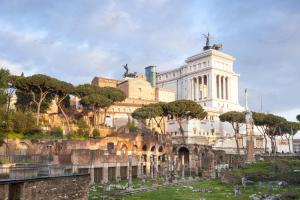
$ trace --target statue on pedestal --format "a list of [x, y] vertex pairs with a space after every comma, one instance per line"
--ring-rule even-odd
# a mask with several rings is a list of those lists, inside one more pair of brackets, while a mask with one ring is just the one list
[[136, 78], [137, 76], [137, 72], [131, 73], [129, 73], [129, 71], [128, 64], [126, 64], [122, 67], [126, 70], [125, 71], [123, 75], [124, 78]]

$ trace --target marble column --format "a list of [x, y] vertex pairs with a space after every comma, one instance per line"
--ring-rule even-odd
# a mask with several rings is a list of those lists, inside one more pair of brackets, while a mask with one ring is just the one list
[[128, 170], [129, 168], [128, 173], [128, 188], [132, 188], [132, 155], [128, 155]]
[[219, 75], [216, 75], [216, 87], [217, 97], [219, 100], [220, 96], [220, 92], [219, 87], [220, 83], [219, 79]]
[[223, 91], [224, 87], [224, 78], [225, 77], [221, 76], [221, 99], [224, 99], [224, 89]]
[[202, 82], [201, 81], [202, 85], [201, 84], [202, 87], [202, 99], [206, 98], [205, 97], [205, 93], [204, 82], [204, 76], [205, 75], [201, 76]]
[[231, 80], [228, 76], [228, 100], [231, 100]]
[[146, 174], [147, 176], [151, 175], [151, 166], [152, 168], [151, 161], [151, 154], [152, 153], [148, 152], [146, 158]]
[[199, 101], [199, 96], [200, 98], [199, 91], [199, 77], [197, 77], [196, 80], [196, 101]]
[[156, 181], [157, 180], [158, 174], [158, 158], [157, 154], [155, 155], [154, 155], [153, 159], [154, 157], [154, 162], [153, 165], [154, 163], [153, 172], [154, 172], [153, 177]]
[[153, 171], [154, 173], [154, 158], [152, 154], [150, 157], [150, 166], [151, 168], [150, 172], [151, 172], [150, 176], [153, 180], [154, 175]]
[[143, 169], [142, 164], [142, 155], [139, 155], [138, 158], [137, 173], [138, 178], [142, 178], [142, 173], [143, 175], [142, 171], [142, 167]]
[[224, 75], [223, 80], [223, 98], [225, 101], [226, 97], [226, 78]]
[[108, 163], [105, 163], [103, 167], [103, 176], [102, 183], [108, 183]]
[[207, 74], [207, 99], [210, 99], [211, 97], [211, 93], [210, 86], [211, 88], [210, 78], [209, 74]]
[[90, 170], [90, 184], [94, 184], [94, 175], [95, 177], [94, 172], [94, 166], [92, 163]]
[[189, 154], [189, 161], [188, 165], [189, 169], [189, 177], [191, 177], [192, 171], [192, 163], [193, 165], [192, 160], [192, 156], [193, 155]]

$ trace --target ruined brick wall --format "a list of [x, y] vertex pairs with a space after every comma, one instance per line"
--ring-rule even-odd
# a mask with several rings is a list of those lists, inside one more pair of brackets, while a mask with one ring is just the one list
[[68, 199], [79, 200], [83, 200], [87, 199], [90, 176], [88, 175], [83, 175], [79, 176], [70, 176], [55, 178], [40, 180], [39, 181], [25, 182], [22, 190], [21, 199], [24, 200], [30, 199], [33, 200], [41, 200], [48, 199], [55, 200]]
[[0, 185], [0, 200], [4, 200], [8, 199], [8, 190], [9, 192], [8, 184], [4, 184], [6, 185]]
[[8, 182], [1, 184], [0, 182], [0, 200], [4, 200], [13, 199], [17, 196], [19, 196], [21, 200], [44, 200], [48, 199], [55, 200], [69, 199], [76, 200], [86, 200], [88, 197], [88, 191], [90, 179], [90, 174], [84, 175], [78, 175], [57, 177], [45, 178], [26, 180], [23, 182]]

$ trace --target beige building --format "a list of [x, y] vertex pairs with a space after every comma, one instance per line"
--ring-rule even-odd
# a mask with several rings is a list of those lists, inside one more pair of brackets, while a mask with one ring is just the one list
[[151, 84], [147, 81], [145, 76], [143, 75], [141, 75], [136, 78], [129, 79], [125, 80], [117, 85], [117, 87], [123, 91], [126, 95], [127, 98], [132, 99], [138, 99], [148, 101], [156, 101], [156, 97], [155, 92], [156, 88], [151, 86]]
[[95, 85], [99, 86], [100, 87], [117, 87], [118, 84], [122, 82], [123, 81], [106, 78], [100, 77], [94, 77], [93, 81], [92, 79], [92, 84]]
[[100, 87], [114, 87], [118, 88], [124, 92], [127, 98], [122, 102], [118, 102], [111, 106], [108, 110], [105, 116], [101, 115], [105, 118], [105, 124], [111, 127], [119, 128], [120, 127], [127, 124], [128, 122], [132, 120], [131, 115], [136, 109], [141, 107], [141, 106], [153, 103], [175, 101], [175, 91], [171, 90], [172, 89], [159, 88], [152, 86], [150, 82], [149, 83], [144, 75], [140, 75], [134, 78], [126, 78], [122, 81], [104, 78], [100, 77], [96, 77], [92, 80], [92, 84], [96, 85]]

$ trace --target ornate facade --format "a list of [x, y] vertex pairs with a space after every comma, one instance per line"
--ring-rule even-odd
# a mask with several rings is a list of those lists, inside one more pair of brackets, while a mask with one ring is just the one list
[[[239, 103], [238, 87], [239, 83], [239, 74], [235, 72], [233, 66], [235, 59], [233, 56], [211, 48], [209, 48], [197, 54], [189, 57], [185, 60], [185, 64], [175, 69], [157, 73], [156, 79], [158, 87], [176, 90], [176, 99], [187, 99], [195, 101], [203, 107], [208, 115], [203, 121], [193, 119], [183, 122], [184, 136], [180, 135], [179, 127], [177, 123], [171, 120], [168, 121], [167, 132], [172, 135], [174, 143], [179, 144], [183, 142], [182, 137], [187, 144], [197, 144], [212, 145], [214, 149], [224, 150], [228, 153], [236, 153], [236, 146], [232, 126], [228, 123], [220, 122], [219, 115], [229, 111], [243, 111], [245, 110]], [[254, 142], [255, 152], [261, 152], [264, 147], [263, 137], [260, 132], [256, 130], [253, 137]], [[240, 136], [238, 140], [243, 154], [246, 150], [246, 128], [244, 125], [240, 130]], [[278, 145], [278, 151], [288, 151], [287, 145]]]

